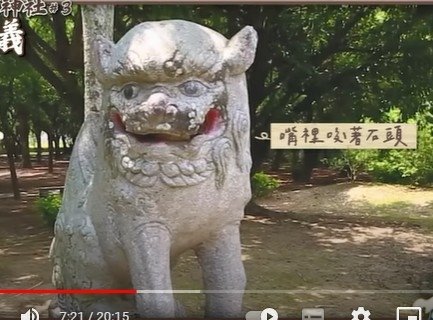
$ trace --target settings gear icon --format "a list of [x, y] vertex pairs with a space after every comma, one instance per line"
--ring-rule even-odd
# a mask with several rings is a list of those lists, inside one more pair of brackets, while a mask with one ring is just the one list
[[[358, 307], [358, 309], [352, 311], [352, 320], [370, 320], [370, 318], [369, 318], [371, 314], [369, 310], [365, 310], [364, 307]], [[362, 317], [359, 316], [361, 315]]]

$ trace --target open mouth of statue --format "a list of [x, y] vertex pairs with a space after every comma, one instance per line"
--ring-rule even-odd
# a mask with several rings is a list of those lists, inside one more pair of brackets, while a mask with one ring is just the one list
[[216, 108], [211, 108], [207, 113], [204, 121], [199, 127], [196, 133], [189, 133], [188, 130], [182, 131], [178, 131], [158, 129], [153, 129], [142, 132], [137, 130], [128, 130], [127, 127], [123, 121], [121, 114], [117, 111], [111, 113], [111, 121], [114, 125], [115, 131], [123, 133], [135, 138], [138, 142], [145, 143], [170, 142], [188, 142], [198, 136], [207, 135], [216, 135], [221, 131], [223, 120], [222, 114], [220, 110]]

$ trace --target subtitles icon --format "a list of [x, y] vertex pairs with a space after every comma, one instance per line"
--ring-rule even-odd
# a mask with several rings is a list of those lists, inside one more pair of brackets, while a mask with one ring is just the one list
[[422, 320], [422, 311], [421, 307], [398, 307], [396, 310], [396, 320]]
[[302, 309], [302, 320], [324, 320], [324, 309], [322, 308], [306, 308]]
[[21, 320], [39, 320], [39, 314], [37, 310], [33, 308], [30, 308], [26, 313], [22, 314], [21, 315]]

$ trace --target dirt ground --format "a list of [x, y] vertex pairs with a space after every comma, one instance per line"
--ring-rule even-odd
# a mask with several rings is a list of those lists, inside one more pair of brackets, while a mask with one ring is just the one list
[[[340, 183], [322, 186], [297, 186], [287, 184], [269, 196], [256, 202], [262, 207], [250, 208], [242, 225], [243, 257], [248, 279], [248, 284], [244, 304], [245, 310], [259, 310], [269, 307], [277, 309], [281, 316], [299, 317], [303, 307], [325, 306], [327, 316], [349, 317], [352, 309], [362, 306], [371, 311], [373, 319], [379, 317], [393, 317], [397, 306], [410, 306], [419, 297], [429, 298], [433, 293], [424, 295], [411, 290], [433, 290], [433, 190], [366, 183], [361, 184]], [[59, 185], [63, 184], [66, 162], [57, 162], [54, 174], [47, 174], [46, 167], [40, 166], [30, 170], [19, 170], [23, 201], [17, 202], [12, 199], [8, 169], [0, 164], [0, 288], [51, 288], [51, 266], [47, 255], [53, 232], [46, 227], [34, 208], [38, 187]], [[32, 305], [45, 310], [48, 301], [53, 296], [0, 295], [0, 316], [15, 317]], [[200, 270], [194, 256], [187, 252], [173, 271], [175, 289], [201, 289]], [[190, 316], [202, 316], [203, 295], [198, 294], [181, 294], [177, 297], [184, 303]]]

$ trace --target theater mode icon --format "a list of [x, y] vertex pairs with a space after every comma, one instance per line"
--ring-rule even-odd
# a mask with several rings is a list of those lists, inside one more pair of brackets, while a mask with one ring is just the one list
[[30, 308], [26, 313], [22, 314], [21, 315], [21, 320], [39, 320], [39, 314], [37, 310], [33, 308]]
[[420, 307], [398, 307], [396, 310], [396, 320], [422, 320], [422, 308]]

